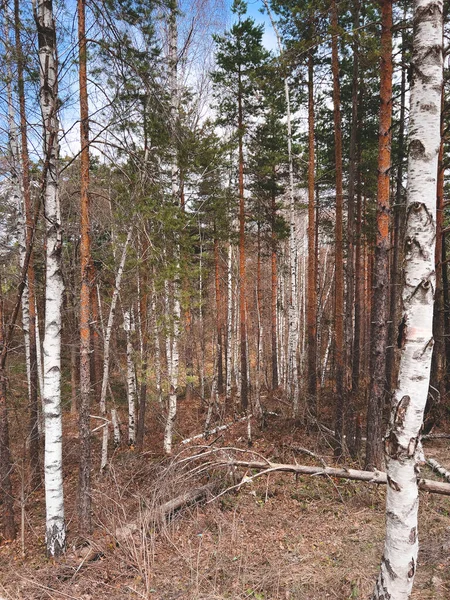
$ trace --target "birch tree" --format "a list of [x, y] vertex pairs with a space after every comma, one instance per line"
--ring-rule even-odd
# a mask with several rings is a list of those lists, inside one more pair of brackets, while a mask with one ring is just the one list
[[443, 80], [443, 0], [414, 0], [413, 24], [414, 23], [410, 112], [407, 199], [407, 215], [405, 237], [404, 283], [402, 293], [403, 314], [400, 329], [401, 354], [397, 389], [393, 398], [390, 425], [385, 441], [385, 452], [387, 467], [386, 538], [381, 568], [372, 599], [407, 600], [410, 596], [417, 566], [418, 542], [418, 474], [420, 455], [420, 431], [428, 392], [433, 346], [433, 313], [435, 282], [436, 197], [438, 158], [440, 134], [441, 95]]
[[61, 268], [61, 250], [62, 244], [61, 223], [58, 182], [58, 70], [55, 25], [52, 0], [33, 0], [34, 15], [38, 33], [40, 76], [40, 103], [43, 121], [44, 154], [47, 164], [44, 198], [44, 207], [46, 219], [46, 278], [45, 301], [45, 328], [43, 349], [44, 359], [44, 383], [45, 453], [44, 463], [45, 475], [46, 520], [46, 542], [48, 555], [57, 556], [65, 552], [66, 538], [64, 511], [62, 459], [61, 371], [61, 318], [62, 298], [64, 289]]

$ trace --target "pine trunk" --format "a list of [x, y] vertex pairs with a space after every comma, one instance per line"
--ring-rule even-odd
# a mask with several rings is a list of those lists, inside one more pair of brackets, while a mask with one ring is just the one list
[[344, 308], [344, 268], [343, 245], [343, 182], [342, 159], [342, 139], [338, 51], [338, 16], [336, 0], [331, 1], [332, 53], [333, 99], [336, 175], [336, 194], [335, 215], [336, 219], [335, 232], [335, 305], [334, 309], [335, 331], [335, 365], [336, 399], [335, 434], [337, 442], [335, 452], [338, 457], [343, 451], [344, 419], [345, 408], [344, 387], [344, 330], [343, 326]]
[[385, 373], [385, 355], [388, 338], [389, 263], [390, 178], [391, 158], [392, 87], [392, 0], [382, 0], [381, 64], [379, 137], [378, 164], [377, 213], [377, 229], [373, 278], [372, 282], [373, 298], [373, 310], [371, 322], [370, 375], [371, 376], [367, 420], [366, 469], [381, 469], [383, 454], [382, 446], [383, 424], [383, 411], [385, 399], [386, 380]]
[[388, 392], [395, 388], [397, 371], [396, 366], [396, 355], [395, 350], [396, 346], [399, 306], [398, 295], [398, 288], [400, 281], [400, 269], [402, 250], [400, 246], [400, 242], [405, 216], [404, 195], [403, 191], [404, 181], [405, 131], [406, 103], [406, 78], [407, 74], [406, 55], [406, 34], [402, 31], [402, 53], [401, 58], [402, 68], [401, 72], [400, 95], [399, 129], [397, 141], [398, 150], [397, 161], [396, 186], [394, 210], [392, 263], [391, 270], [388, 340], [388, 346], [386, 350], [386, 383]]
[[80, 252], [81, 274], [80, 307], [80, 407], [79, 414], [80, 454], [78, 504], [79, 527], [82, 535], [88, 535], [92, 532], [91, 513], [91, 485], [90, 480], [91, 460], [90, 415], [91, 376], [90, 351], [91, 340], [90, 331], [91, 269], [91, 249], [89, 183], [89, 124], [87, 78], [87, 53], [85, 29], [85, 0], [77, 0], [78, 25], [79, 63], [80, 108], [80, 142], [81, 146], [80, 159]]

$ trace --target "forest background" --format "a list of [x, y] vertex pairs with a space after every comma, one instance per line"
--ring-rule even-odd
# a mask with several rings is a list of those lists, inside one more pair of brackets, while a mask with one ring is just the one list
[[[419, 232], [427, 230], [428, 218], [409, 230], [413, 202], [407, 194], [408, 148], [416, 142], [409, 102], [415, 82], [430, 64], [413, 43], [413, 21], [420, 34], [422, 3], [353, 1], [232, 3], [202, 0], [187, 3], [122, 0], [63, 2], [15, 2], [1, 4], [1, 261], [0, 450], [3, 538], [12, 541], [21, 532], [21, 552], [25, 556], [27, 529], [44, 526], [26, 521], [34, 502], [45, 502], [45, 548], [50, 557], [62, 555], [67, 549], [66, 470], [78, 465], [78, 480], [70, 485], [69, 519], [77, 519], [76, 544], [92, 541], [100, 511], [93, 498], [115, 478], [114, 462], [139, 470], [148, 457], [177, 456], [183, 439], [203, 430], [202, 443], [221, 427], [246, 432], [236, 438], [245, 447], [271, 439], [271, 420], [282, 419], [277, 448], [288, 430], [294, 443], [325, 438], [330, 460], [345, 461], [361, 473], [380, 472], [399, 458], [392, 434], [401, 446], [399, 414], [415, 408], [394, 395], [406, 374], [399, 365], [413, 339], [402, 273], [417, 246], [420, 256], [435, 256], [432, 270], [415, 287], [425, 293], [435, 345], [426, 343], [416, 387], [427, 386], [417, 409], [426, 421], [417, 424], [409, 468], [421, 462], [419, 432], [429, 435], [445, 429], [449, 415], [450, 305], [447, 267], [447, 230], [448, 10], [437, 1], [428, 11], [442, 19], [439, 72], [439, 114], [429, 126], [435, 135], [432, 207], [422, 206], [433, 227], [426, 245]], [[401, 564], [410, 595], [416, 561]], [[396, 580], [386, 549], [381, 573]], [[393, 408], [388, 437], [383, 437]]]

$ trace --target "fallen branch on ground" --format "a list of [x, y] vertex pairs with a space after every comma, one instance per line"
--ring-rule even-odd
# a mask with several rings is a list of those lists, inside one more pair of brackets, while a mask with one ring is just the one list
[[442, 476], [449, 482], [450, 482], [450, 472], [441, 465], [435, 459], [431, 458], [426, 460], [427, 464], [434, 470], [440, 474]]
[[450, 434], [444, 433], [439, 433], [433, 434], [431, 433], [429, 434], [424, 435], [420, 438], [423, 440], [427, 440], [446, 439], [450, 439]]
[[[361, 481], [378, 485], [387, 483], [386, 473], [379, 471], [365, 471], [345, 468], [319, 467], [305, 465], [289, 464], [266, 462], [231, 460], [227, 460], [217, 464], [225, 466], [232, 466], [258, 470], [262, 471], [257, 475], [261, 475], [278, 471], [317, 476], [328, 476], [353, 480]], [[436, 481], [419, 478], [418, 483], [419, 489], [433, 493], [450, 496], [450, 484]]]
[[201, 433], [188, 438], [181, 441], [181, 444], [187, 444], [193, 441], [200, 439], [205, 438], [211, 435], [214, 435], [219, 432], [227, 429], [237, 423], [245, 421], [254, 415], [250, 415], [241, 418], [237, 420], [224, 425], [219, 426], [206, 432]]

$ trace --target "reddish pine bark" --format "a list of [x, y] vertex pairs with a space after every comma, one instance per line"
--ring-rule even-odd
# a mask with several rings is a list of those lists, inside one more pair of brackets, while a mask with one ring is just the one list
[[239, 93], [238, 102], [238, 151], [239, 173], [238, 182], [239, 204], [239, 270], [240, 282], [239, 305], [240, 329], [240, 346], [241, 380], [240, 401], [242, 410], [246, 411], [248, 407], [248, 389], [247, 368], [247, 338], [246, 315], [246, 265], [245, 242], [245, 209], [244, 186], [244, 168], [243, 145], [243, 136], [244, 130], [243, 119], [242, 98]]
[[90, 272], [91, 258], [89, 200], [89, 125], [87, 79], [87, 62], [85, 28], [85, 0], [77, 0], [78, 23], [79, 61], [80, 111], [80, 140], [81, 144], [80, 163], [81, 176], [80, 181], [80, 231], [81, 235], [80, 246], [81, 280], [80, 303], [80, 409], [79, 413], [80, 451], [79, 483], [78, 504], [79, 524], [82, 534], [88, 535], [92, 532], [91, 515], [91, 491], [90, 475], [91, 451], [89, 418], [90, 410], [90, 389], [91, 385], [90, 372]]
[[[432, 386], [425, 411], [425, 426], [428, 431], [439, 419], [439, 405], [445, 397], [446, 385], [446, 370], [444, 302], [443, 285], [443, 257], [444, 241], [444, 190], [445, 174], [444, 151], [445, 134], [444, 119], [442, 115], [441, 120], [441, 139], [438, 160], [436, 228], [436, 246], [435, 253], [436, 275], [436, 285], [433, 324], [433, 336], [435, 343], [432, 359], [430, 385]], [[444, 93], [442, 93], [441, 114], [443, 115], [444, 105]]]
[[386, 384], [385, 369], [385, 350], [387, 345], [388, 321], [389, 264], [389, 243], [390, 189], [392, 100], [392, 0], [382, 0], [381, 68], [380, 95], [381, 102], [380, 109], [377, 205], [377, 230], [372, 288], [373, 288], [373, 309], [371, 325], [370, 373], [371, 377], [367, 421], [366, 469], [381, 469], [383, 457], [382, 439], [383, 435], [382, 426]]
[[388, 344], [386, 352], [386, 383], [388, 392], [395, 388], [397, 375], [395, 350], [399, 317], [399, 298], [398, 289], [400, 281], [401, 246], [400, 242], [405, 219], [405, 201], [403, 189], [405, 146], [405, 124], [406, 102], [406, 74], [407, 74], [405, 33], [402, 31], [402, 54], [401, 58], [402, 68], [401, 73], [399, 127], [397, 140], [398, 148], [395, 201], [393, 209], [394, 217], [392, 236], [392, 258], [390, 292], [388, 339]]

